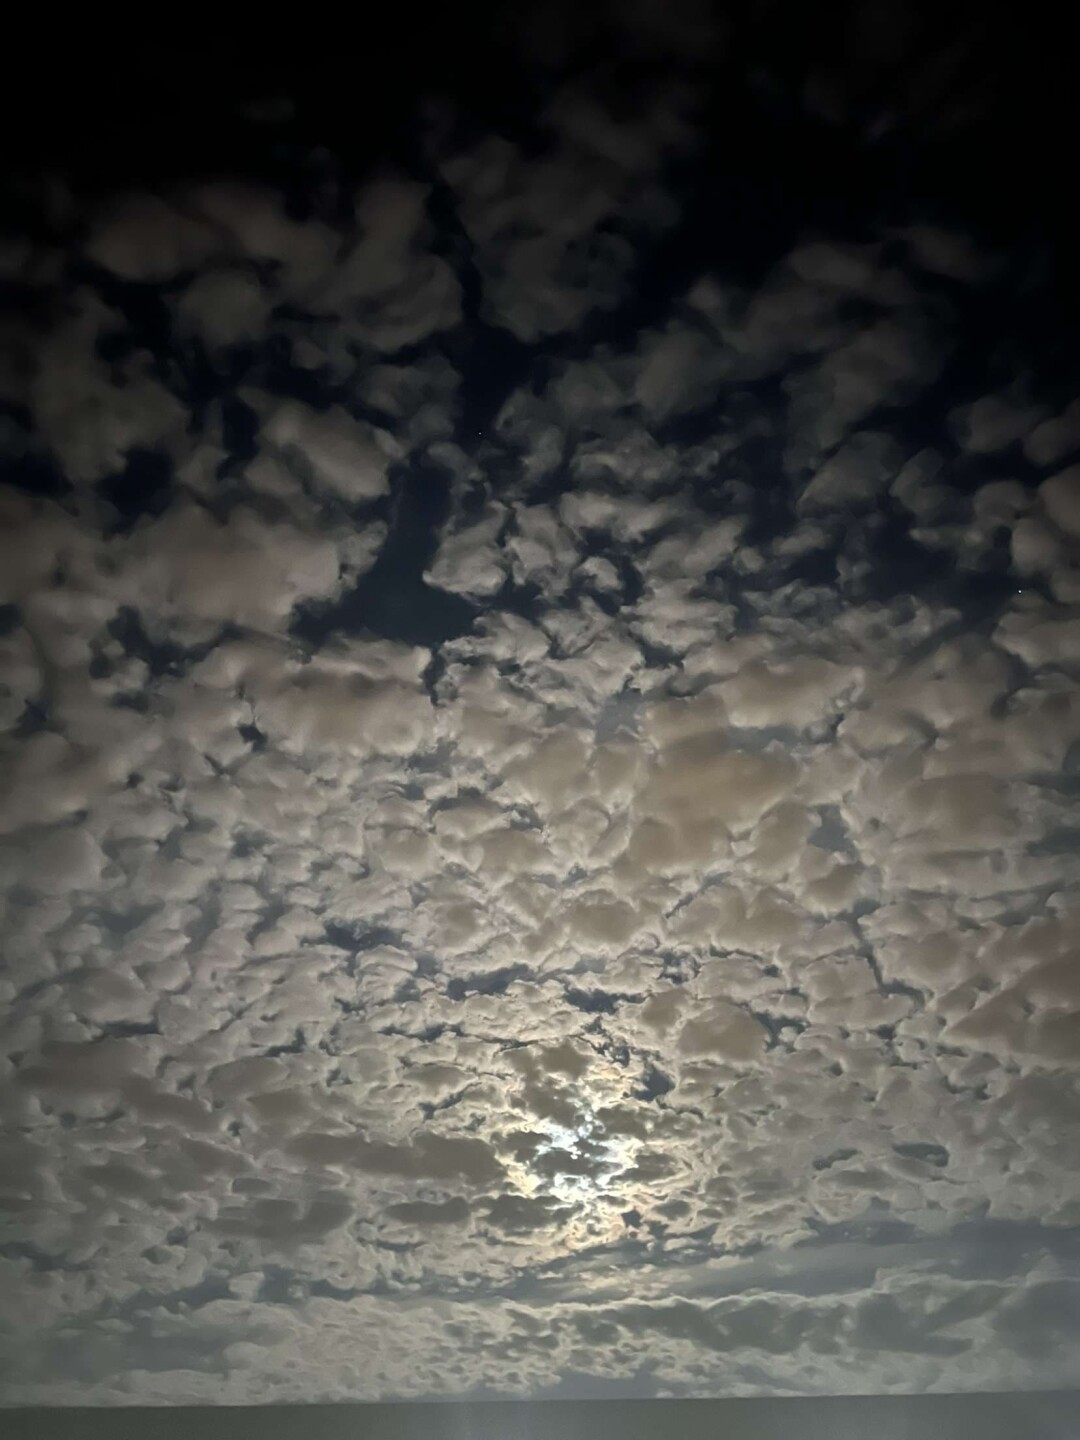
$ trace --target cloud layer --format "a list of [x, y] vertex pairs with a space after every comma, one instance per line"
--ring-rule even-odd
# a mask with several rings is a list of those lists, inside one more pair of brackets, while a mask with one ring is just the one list
[[[0, 1046], [0, 1303], [6, 1403], [197, 1403], [622, 1393], [667, 1396], [1039, 1388], [1071, 1384], [1080, 1345], [1080, 1022], [1075, 775], [1080, 745], [1080, 420], [1075, 402], [1014, 353], [986, 359], [971, 339], [986, 308], [1017, 303], [1007, 256], [926, 218], [863, 235], [801, 233], [756, 275], [697, 264], [648, 309], [636, 294], [645, 263], [686, 218], [679, 176], [704, 142], [697, 70], [724, 39], [691, 7], [661, 30], [678, 64], [626, 102], [607, 73], [561, 76], [559, 23], [530, 38], [553, 75], [531, 144], [429, 107], [422, 177], [390, 164], [300, 216], [269, 182], [186, 182], [63, 206], [47, 238], [4, 252], [5, 279], [27, 302], [10, 323], [16, 361], [1, 377], [10, 480], [0, 496], [1, 864], [6, 881]], [[845, 106], [818, 76], [805, 103], [830, 117]], [[656, 43], [645, 10], [623, 32], [629, 53]]]

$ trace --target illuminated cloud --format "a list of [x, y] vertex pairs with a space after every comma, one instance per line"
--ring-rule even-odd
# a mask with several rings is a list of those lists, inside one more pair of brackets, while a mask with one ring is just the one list
[[[14, 255], [19, 364], [2, 377], [17, 461], [0, 496], [0, 856], [6, 905], [0, 1000], [0, 1345], [8, 1404], [234, 1403], [619, 1392], [668, 1396], [1050, 1388], [1074, 1383], [1079, 1344], [1080, 1004], [1075, 776], [1080, 746], [1080, 425], [1077, 407], [1020, 343], [983, 355], [981, 306], [1027, 304], [1032, 285], [976, 230], [925, 219], [760, 226], [760, 247], [706, 224], [700, 194], [718, 179], [711, 76], [727, 42], [694, 4], [658, 18], [646, 4], [594, 23], [604, 60], [549, 12], [507, 41], [544, 100], [519, 130], [437, 97], [419, 108], [415, 150], [360, 177], [328, 160], [299, 203], [288, 176], [115, 186], [53, 229], [49, 264]], [[820, 75], [787, 98], [760, 72], [760, 100], [874, 142], [872, 104]]]

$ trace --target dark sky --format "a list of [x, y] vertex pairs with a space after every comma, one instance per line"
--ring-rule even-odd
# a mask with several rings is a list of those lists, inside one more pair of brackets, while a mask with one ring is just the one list
[[[624, 1401], [1059, 1391], [1080, 1366], [1080, 849], [1080, 371], [1070, 168], [1078, 119], [1073, 55], [1049, 14], [865, 0], [831, 5], [636, 3], [398, 8], [333, 31], [304, 15], [224, 34], [40, 31], [3, 96], [10, 160], [0, 194], [0, 1127], [0, 1394], [8, 1406], [288, 1406], [311, 1402]], [[1009, 1434], [1010, 1412], [975, 1401], [956, 1433]], [[939, 1421], [892, 1409], [866, 1423], [929, 1429]]]

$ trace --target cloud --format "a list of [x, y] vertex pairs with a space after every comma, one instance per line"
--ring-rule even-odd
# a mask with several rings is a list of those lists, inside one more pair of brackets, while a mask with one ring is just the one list
[[387, 468], [396, 451], [390, 434], [354, 421], [340, 406], [321, 413], [294, 403], [273, 407], [264, 421], [263, 430], [269, 444], [310, 468], [316, 484], [350, 502], [376, 499], [388, 491]]
[[687, 87], [661, 88], [642, 97], [642, 110], [633, 120], [616, 115], [614, 99], [569, 83], [554, 96], [542, 119], [546, 143], [540, 154], [527, 155], [510, 140], [494, 134], [467, 148], [455, 148], [452, 135], [432, 135], [443, 177], [457, 198], [461, 223], [470, 240], [484, 284], [486, 316], [526, 342], [576, 327], [591, 310], [611, 310], [627, 295], [635, 262], [634, 238], [668, 228], [678, 213], [660, 178], [664, 161], [694, 141], [687, 117], [697, 98]]
[[[1076, 409], [1016, 348], [984, 355], [970, 316], [1016, 279], [981, 240], [937, 224], [780, 234], [734, 263], [739, 200], [698, 164], [719, 30], [692, 4], [659, 23], [647, 8], [538, 18], [528, 73], [546, 76], [533, 131], [439, 102], [424, 107], [412, 160], [352, 179], [327, 159], [316, 180], [203, 179], [110, 195], [47, 225], [49, 255], [13, 258], [18, 362], [4, 378], [18, 460], [0, 499], [0, 832], [6, 970], [0, 980], [0, 1258], [9, 1403], [247, 1403], [546, 1394], [573, 1380], [661, 1395], [963, 1390], [1072, 1384], [1076, 1361], [1077, 1055], [1075, 762], [1080, 741]], [[858, 97], [810, 85], [790, 99], [842, 130]], [[677, 230], [698, 203], [686, 175], [715, 187], [720, 221], [706, 237]], [[611, 42], [593, 71], [563, 37], [577, 25]], [[645, 62], [662, 51], [687, 67], [677, 84]]]

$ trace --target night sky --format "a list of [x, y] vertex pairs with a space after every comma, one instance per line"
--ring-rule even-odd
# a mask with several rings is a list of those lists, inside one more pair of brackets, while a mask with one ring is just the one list
[[[1071, 162], [1079, 129], [1070, 49], [1037, 6], [1007, 16], [881, 0], [826, 5], [585, 2], [392, 10], [349, 27], [202, 37], [43, 37], [20, 62], [52, 124], [8, 87], [0, 229], [0, 1401], [8, 1406], [255, 1406], [364, 1401], [670, 1400], [1061, 1391], [1080, 1373], [1080, 373]], [[997, 1435], [975, 1402], [949, 1434]], [[1025, 1433], [1064, 1435], [1050, 1397]]]

